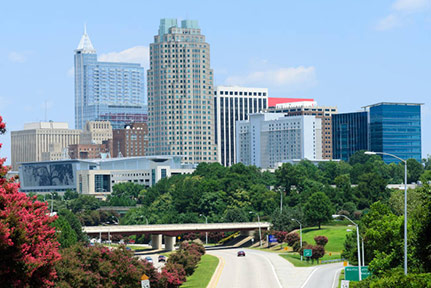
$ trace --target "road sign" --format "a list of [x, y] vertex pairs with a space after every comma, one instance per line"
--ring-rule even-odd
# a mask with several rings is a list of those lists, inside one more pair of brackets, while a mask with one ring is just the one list
[[344, 288], [349, 288], [349, 282], [351, 281], [347, 280], [341, 280], [341, 286], [339, 287]]
[[141, 278], [141, 288], [150, 288], [150, 284], [149, 277], [147, 275], [143, 274]]
[[[359, 281], [359, 279], [358, 266], [349, 266], [345, 267], [345, 278], [346, 280], [355, 281]], [[362, 281], [371, 275], [371, 273], [368, 269], [368, 266], [365, 266], [361, 267], [361, 273]]]
[[287, 251], [288, 249], [288, 247], [284, 247], [284, 250]]
[[303, 252], [304, 257], [311, 257], [312, 255], [312, 249], [304, 249]]
[[273, 235], [268, 235], [268, 239], [269, 243], [276, 243], [277, 242], [277, 238]]
[[344, 267], [348, 266], [348, 261], [344, 261], [343, 264]]

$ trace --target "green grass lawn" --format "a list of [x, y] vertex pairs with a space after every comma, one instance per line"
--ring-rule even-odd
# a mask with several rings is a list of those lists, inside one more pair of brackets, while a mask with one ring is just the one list
[[329, 240], [326, 246], [325, 245], [325, 250], [329, 252], [341, 252], [344, 248], [344, 244], [347, 234], [352, 232], [345, 231], [348, 229], [355, 231], [355, 227], [353, 226], [337, 225], [339, 226], [321, 226], [320, 231], [317, 227], [305, 228], [302, 231], [303, 236], [303, 240], [310, 244], [315, 245], [314, 236], [326, 236]]
[[[311, 259], [309, 262], [305, 261], [301, 261], [299, 253], [281, 253], [279, 255], [287, 260], [297, 267], [305, 267], [319, 265], [318, 261], [315, 260], [313, 264], [312, 265]], [[320, 260], [328, 260], [339, 259], [341, 258], [340, 253], [331, 253], [331, 255], [328, 254], [330, 253], [326, 253]]]
[[192, 288], [206, 288], [213, 275], [217, 266], [218, 266], [219, 260], [217, 257], [210, 255], [206, 254], [202, 256], [202, 257], [195, 271], [191, 276], [187, 277], [187, 281], [180, 287], [187, 288], [185, 287]]

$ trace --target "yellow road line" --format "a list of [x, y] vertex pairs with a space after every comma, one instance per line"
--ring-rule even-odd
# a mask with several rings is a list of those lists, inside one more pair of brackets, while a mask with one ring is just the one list
[[216, 255], [213, 256], [217, 256], [215, 257], [219, 258], [220, 262], [216, 269], [216, 271], [213, 276], [210, 282], [207, 287], [208, 288], [213, 288], [217, 287], [217, 285], [221, 276], [221, 274], [225, 264], [225, 262], [224, 258]]

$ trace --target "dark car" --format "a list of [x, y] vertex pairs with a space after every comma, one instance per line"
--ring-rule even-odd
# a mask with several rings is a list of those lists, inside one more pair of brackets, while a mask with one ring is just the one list
[[246, 256], [244, 251], [240, 250], [242, 251], [238, 251], [237, 255], [238, 257], [243, 256], [245, 257]]
[[166, 262], [166, 256], [163, 255], [159, 255], [158, 258], [158, 262]]

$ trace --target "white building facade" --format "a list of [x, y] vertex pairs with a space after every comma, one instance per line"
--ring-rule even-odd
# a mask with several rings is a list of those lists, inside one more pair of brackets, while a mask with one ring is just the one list
[[321, 119], [314, 116], [295, 116], [285, 117], [283, 113], [259, 113], [249, 115], [249, 120], [243, 121], [238, 121], [236, 125], [236, 145], [237, 161], [249, 165], [254, 165], [261, 168], [275, 168], [277, 163], [289, 159], [321, 159], [322, 155], [322, 137], [321, 130], [322, 124]]
[[236, 162], [236, 121], [248, 120], [248, 114], [258, 113], [263, 110], [268, 108], [268, 88], [255, 88], [222, 86], [218, 86], [215, 91], [214, 102], [215, 107], [216, 139], [218, 159], [221, 164], [225, 166], [230, 166]]

